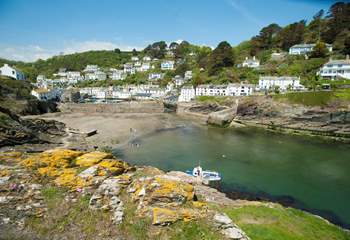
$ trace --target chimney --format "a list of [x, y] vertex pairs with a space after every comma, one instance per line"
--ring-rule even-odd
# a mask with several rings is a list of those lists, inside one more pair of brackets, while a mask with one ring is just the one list
[[257, 59], [255, 58], [257, 57], [253, 56], [253, 60]]
[[349, 54], [346, 55], [346, 60], [349, 60]]
[[245, 60], [248, 60], [248, 57], [246, 57]]

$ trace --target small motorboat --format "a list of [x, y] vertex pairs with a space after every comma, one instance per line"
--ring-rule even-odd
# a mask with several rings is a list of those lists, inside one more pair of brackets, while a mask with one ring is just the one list
[[186, 173], [192, 176], [201, 178], [203, 182], [207, 184], [211, 182], [221, 181], [221, 177], [219, 173], [214, 171], [204, 170], [199, 166], [197, 166], [191, 171], [192, 170], [187, 170]]

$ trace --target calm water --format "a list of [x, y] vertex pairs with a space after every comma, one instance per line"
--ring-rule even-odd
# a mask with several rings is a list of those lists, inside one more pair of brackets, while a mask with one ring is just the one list
[[184, 171], [192, 168], [200, 162], [203, 168], [218, 171], [222, 174], [223, 178], [222, 188], [226, 191], [241, 191], [259, 195], [267, 195], [272, 199], [282, 196], [287, 196], [293, 201], [292, 205], [312, 211], [344, 226], [350, 227], [350, 146], [343, 144], [328, 144], [317, 142], [313, 140], [255, 131], [237, 131], [210, 127], [206, 128], [199, 128], [189, 124], [176, 130], [161, 131], [138, 140], [140, 147], [126, 147], [115, 150], [115, 154], [134, 164], [141, 165], [151, 165], [166, 170], [177, 170]]

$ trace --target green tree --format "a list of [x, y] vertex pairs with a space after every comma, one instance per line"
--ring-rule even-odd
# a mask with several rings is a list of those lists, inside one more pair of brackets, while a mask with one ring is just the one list
[[312, 51], [310, 55], [311, 57], [316, 58], [323, 58], [327, 56], [328, 52], [328, 50], [326, 44], [324, 42], [318, 41], [320, 42], [317, 42]]
[[330, 7], [328, 16], [325, 18], [329, 21], [328, 22], [326, 29], [322, 34], [322, 38], [327, 42], [332, 44], [335, 40], [338, 34], [342, 32], [345, 29], [350, 29], [350, 3], [341, 2], [337, 2]]
[[224, 67], [230, 67], [234, 65], [234, 56], [233, 51], [231, 46], [228, 42], [224, 41], [223, 41], [214, 49], [209, 58], [209, 64], [208, 62], [209, 68], [208, 67], [209, 71], [208, 70], [209, 75], [213, 75], [217, 74], [220, 69]]
[[296, 44], [302, 43], [304, 39], [305, 28], [306, 22], [307, 21], [303, 20], [302, 21], [291, 24], [281, 30], [276, 37], [277, 38], [278, 46], [283, 49], [287, 51], [290, 47]]
[[350, 55], [350, 36], [346, 38], [344, 42], [344, 46], [343, 53], [346, 55]]
[[165, 42], [166, 41], [160, 41], [149, 45], [143, 50], [145, 54], [151, 56], [149, 57], [161, 59], [165, 57], [167, 45]]
[[252, 38], [251, 42], [252, 46], [251, 51], [251, 55], [256, 55], [259, 51], [263, 50], [270, 49], [275, 46], [275, 43], [274, 38], [276, 34], [280, 32], [282, 28], [277, 24], [273, 23], [261, 29], [258, 35]]

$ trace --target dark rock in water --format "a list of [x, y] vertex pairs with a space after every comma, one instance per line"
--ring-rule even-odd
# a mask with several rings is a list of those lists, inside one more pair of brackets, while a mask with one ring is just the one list
[[39, 119], [35, 119], [31, 120], [23, 119], [9, 110], [4, 108], [0, 107], [0, 147], [7, 146], [20, 145], [28, 143], [47, 143], [51, 142], [52, 136], [62, 136], [66, 133], [64, 131], [65, 125], [56, 121], [50, 121]]

